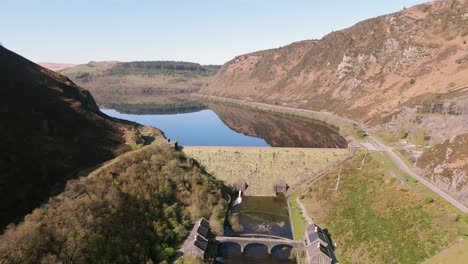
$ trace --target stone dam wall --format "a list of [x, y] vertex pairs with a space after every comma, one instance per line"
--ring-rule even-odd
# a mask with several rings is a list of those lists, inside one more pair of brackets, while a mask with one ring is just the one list
[[207, 172], [231, 185], [243, 178], [247, 182], [248, 187], [245, 193], [247, 195], [268, 196], [275, 195], [273, 187], [276, 182], [280, 179], [284, 180], [291, 187], [296, 186], [300, 183], [314, 178], [318, 172], [347, 157], [349, 153], [347, 149], [309, 148], [280, 148], [258, 147], [226, 147], [184, 146], [183, 149], [187, 156], [196, 160], [205, 168]]

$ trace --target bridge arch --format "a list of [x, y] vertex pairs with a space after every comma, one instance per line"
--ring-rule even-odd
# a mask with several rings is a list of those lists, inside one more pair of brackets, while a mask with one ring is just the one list
[[244, 245], [241, 244], [237, 242], [231, 241], [226, 241], [224, 242], [220, 242], [220, 246], [224, 248], [224, 250], [228, 251], [229, 253], [234, 252], [239, 254], [243, 254], [244, 250]]
[[280, 259], [287, 259], [291, 256], [292, 250], [295, 247], [289, 244], [275, 244], [277, 245], [273, 245], [270, 250], [271, 255], [272, 255]]
[[271, 250], [270, 246], [260, 242], [249, 242], [251, 243], [246, 243], [243, 250], [244, 254], [248, 254], [250, 249], [257, 248], [255, 249], [259, 249], [265, 252], [265, 255], [267, 255], [271, 253], [270, 248]]

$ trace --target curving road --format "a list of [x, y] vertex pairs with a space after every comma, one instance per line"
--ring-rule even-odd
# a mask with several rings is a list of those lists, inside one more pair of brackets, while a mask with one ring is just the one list
[[399, 156], [395, 154], [391, 148], [385, 145], [375, 137], [368, 133], [369, 137], [378, 148], [382, 151], [386, 152], [400, 169], [412, 177], [431, 190], [451, 204], [458, 209], [464, 213], [468, 213], [468, 208], [437, 187], [433, 184], [423, 178], [415, 173], [403, 162]]

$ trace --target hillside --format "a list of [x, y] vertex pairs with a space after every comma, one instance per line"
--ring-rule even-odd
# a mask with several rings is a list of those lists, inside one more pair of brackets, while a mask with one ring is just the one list
[[[456, 150], [464, 153], [456, 164], [456, 170], [450, 169], [434, 174], [434, 168], [449, 166], [450, 162], [438, 157], [445, 157], [444, 141], [468, 132], [468, 0], [439, 0], [416, 6], [395, 13], [366, 20], [346, 29], [331, 33], [319, 40], [309, 40], [293, 43], [287, 46], [238, 56], [224, 65], [211, 83], [199, 91], [203, 94], [334, 113], [367, 124], [368, 129], [407, 158], [408, 162], [419, 167], [421, 173], [458, 199], [462, 199], [466, 205], [468, 192], [467, 149]], [[422, 152], [424, 161], [417, 162]], [[430, 164], [429, 160], [441, 161]]]
[[[419, 263], [458, 242], [458, 238], [465, 238], [468, 233], [468, 228], [466, 215], [458, 215], [452, 212], [443, 205], [443, 201], [436, 200], [426, 193], [399, 179], [385, 162], [381, 153], [374, 152], [370, 154], [362, 153], [343, 163], [341, 168], [327, 174], [315, 182], [299, 197], [304, 205], [310, 217], [330, 234], [332, 239], [338, 246], [335, 251], [340, 263]], [[466, 253], [466, 249], [462, 249], [459, 254]], [[440, 263], [451, 263], [444, 261]]]
[[90, 62], [87, 64], [80, 65], [60, 71], [63, 74], [67, 76], [79, 85], [89, 90], [96, 99], [98, 105], [107, 106], [111, 104], [147, 104], [170, 105], [182, 105], [186, 103], [190, 94], [198, 91], [201, 87], [206, 86], [216, 73], [220, 66], [213, 65], [201, 65], [196, 63], [186, 62], [162, 61], [146, 61], [124, 62], [108, 61], [110, 62]]
[[220, 182], [203, 172], [198, 166], [193, 164], [181, 153], [166, 147], [158, 147], [151, 145], [133, 153], [125, 154], [115, 163], [91, 176], [69, 181], [64, 192], [50, 199], [46, 205], [36, 209], [26, 217], [24, 222], [16, 226], [11, 226], [0, 238], [0, 263], [171, 263], [178, 249], [187, 236], [195, 221], [202, 217], [210, 220], [213, 231], [223, 232], [222, 221], [226, 206], [227, 190]]
[[[42, 67], [0, 46], [0, 85], [1, 93], [0, 118], [2, 122], [0, 129], [0, 196], [2, 202], [0, 206], [0, 230], [11, 222], [15, 222], [46, 200], [49, 196], [62, 190], [65, 181], [76, 176], [78, 172], [110, 159], [134, 146], [153, 140], [157, 137], [162, 138], [162, 133], [156, 129], [145, 128], [135, 124], [113, 119], [100, 112], [92, 96], [88, 91], [77, 86], [66, 77]], [[148, 132], [144, 138], [142, 130]]]
[[225, 64], [209, 86], [202, 88], [200, 92], [204, 94], [277, 104], [315, 110], [326, 110], [364, 122], [373, 121], [378, 123], [380, 117], [388, 116], [401, 110], [402, 107], [413, 107], [435, 99], [433, 95], [455, 93], [459, 95], [468, 93], [468, 76], [466, 72], [468, 68], [468, 6], [466, 0], [447, 0], [432, 2], [406, 9], [400, 12], [366, 20], [346, 29], [331, 33], [319, 40], [302, 41], [278, 48], [238, 56]]
[[456, 136], [440, 144], [435, 145], [434, 147], [424, 152], [417, 161], [417, 166], [425, 170], [426, 172], [426, 177], [430, 179], [445, 191], [450, 194], [458, 200], [468, 206], [468, 134], [461, 134], [463, 135]]

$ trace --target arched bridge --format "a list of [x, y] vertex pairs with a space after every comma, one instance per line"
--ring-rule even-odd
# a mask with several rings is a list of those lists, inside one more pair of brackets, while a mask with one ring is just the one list
[[244, 252], [245, 247], [251, 244], [262, 244], [266, 246], [268, 250], [268, 253], [272, 253], [273, 248], [277, 246], [289, 246], [299, 248], [304, 246], [303, 241], [298, 240], [294, 240], [282, 237], [268, 235], [252, 234], [245, 234], [241, 236], [216, 236], [216, 240], [221, 243], [227, 243], [229, 242], [239, 244], [242, 252]]

